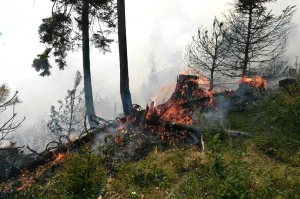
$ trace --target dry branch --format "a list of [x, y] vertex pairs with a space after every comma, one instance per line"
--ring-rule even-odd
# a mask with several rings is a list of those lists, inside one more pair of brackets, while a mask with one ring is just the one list
[[7, 150], [20, 149], [25, 147], [25, 144], [24, 146], [16, 147], [2, 148], [0, 148], [0, 152], [2, 150]]
[[39, 153], [31, 149], [27, 146], [28, 149], [35, 154], [38, 154], [38, 157], [35, 159], [25, 163], [24, 165], [17, 168], [12, 168], [9, 170], [13, 172], [8, 172], [7, 177], [7, 179], [11, 179], [10, 178], [20, 174], [21, 172], [22, 171], [27, 170], [31, 171], [36, 169], [40, 166], [43, 165], [48, 162], [53, 161], [56, 159], [59, 153], [65, 153], [69, 151], [77, 149], [81, 146], [92, 141], [97, 133], [99, 133], [99, 130], [94, 130], [96, 131], [91, 132], [80, 138], [72, 142], [67, 143], [69, 144], [62, 145], [53, 149], [49, 150], [49, 149]]

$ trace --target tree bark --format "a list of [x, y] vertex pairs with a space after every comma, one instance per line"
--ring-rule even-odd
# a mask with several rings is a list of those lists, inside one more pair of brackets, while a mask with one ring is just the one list
[[249, 11], [249, 17], [247, 33], [247, 39], [245, 49], [245, 57], [243, 65], [242, 76], [243, 77], [247, 75], [248, 66], [249, 60], [249, 54], [250, 42], [251, 32], [252, 18], [252, 14], [253, 8], [251, 4]]
[[123, 107], [124, 115], [128, 115], [131, 111], [132, 107], [131, 92], [130, 94], [129, 83], [128, 63], [127, 54], [126, 29], [125, 10], [125, 0], [117, 0], [118, 21], [118, 37], [120, 65], [120, 91], [122, 102]]
[[98, 125], [94, 122], [91, 120], [91, 116], [95, 114], [93, 101], [92, 88], [91, 80], [90, 63], [89, 41], [89, 5], [88, 0], [83, 0], [82, 15], [82, 43], [83, 63], [84, 83], [85, 98], [86, 110], [90, 127], [97, 127]]

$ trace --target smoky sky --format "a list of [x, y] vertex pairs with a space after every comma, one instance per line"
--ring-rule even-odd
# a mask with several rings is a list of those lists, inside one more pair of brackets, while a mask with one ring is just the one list
[[[25, 117], [26, 119], [23, 126], [30, 126], [40, 114], [50, 114], [50, 105], [57, 105], [57, 100], [61, 100], [67, 95], [67, 89], [72, 89], [76, 70], [82, 71], [82, 51], [68, 53], [67, 60], [68, 67], [60, 72], [52, 57], [51, 62], [53, 67], [51, 71], [52, 75], [48, 77], [41, 77], [31, 66], [33, 59], [44, 50], [45, 46], [39, 42], [38, 28], [44, 18], [50, 16], [52, 4], [49, 0], [12, 0], [0, 2], [0, 31], [2, 35], [0, 39], [0, 84], [7, 83], [12, 92], [18, 90], [20, 98], [23, 102], [16, 107], [18, 121]], [[192, 36], [196, 36], [198, 27], [202, 26], [210, 29], [215, 15], [222, 21], [222, 14], [230, 7], [227, 2], [234, 2], [227, 0], [127, 0], [126, 5], [126, 18], [130, 87], [133, 97], [133, 102], [145, 105], [146, 100], [141, 93], [141, 86], [146, 82], [150, 71], [148, 61], [150, 54], [154, 53], [159, 71], [166, 67], [172, 68], [172, 55], [177, 53], [178, 57], [183, 57], [185, 48]], [[117, 38], [115, 33], [113, 36], [115, 41], [111, 46], [112, 53], [103, 54], [91, 46], [91, 64], [92, 84], [94, 93], [99, 92], [98, 98], [107, 98], [111, 104], [118, 102], [118, 112], [121, 112], [119, 89], [119, 60]], [[296, 11], [292, 22], [295, 26], [290, 35], [290, 42], [287, 53], [292, 56], [300, 55], [299, 47], [300, 41], [300, 12]], [[268, 8], [272, 9], [274, 14], [279, 15], [287, 5], [300, 5], [300, 0], [278, 0], [277, 3], [268, 4]], [[8, 109], [5, 114], [1, 113], [0, 124], [12, 113]], [[102, 114], [113, 111], [111, 106], [106, 110], [96, 110], [96, 113]], [[176, 64], [176, 70], [184, 70], [184, 63]], [[159, 86], [165, 84], [164, 78], [160, 78]], [[173, 78], [166, 73], [167, 78]]]

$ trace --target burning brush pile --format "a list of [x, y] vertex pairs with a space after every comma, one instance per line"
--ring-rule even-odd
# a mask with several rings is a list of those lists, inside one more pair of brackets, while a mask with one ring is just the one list
[[[175, 90], [172, 94], [169, 100], [162, 104], [156, 105], [157, 96], [153, 98], [150, 106], [147, 105], [145, 112], [145, 118], [144, 122], [148, 128], [162, 139], [164, 139], [165, 135], [184, 135], [179, 139], [184, 140], [191, 137], [193, 138], [192, 143], [199, 143], [200, 140], [203, 150], [202, 132], [205, 128], [204, 124], [199, 124], [199, 114], [204, 116], [204, 117], [207, 122], [205, 125], [211, 124], [213, 122], [226, 122], [226, 117], [224, 114], [234, 108], [240, 110], [245, 109], [245, 104], [258, 101], [264, 94], [267, 88], [267, 81], [258, 76], [251, 78], [244, 77], [238, 82], [239, 86], [236, 92], [229, 90], [219, 93], [214, 93], [211, 91], [206, 91], [199, 87], [205, 82], [205, 81], [197, 76], [182, 74], [178, 76]], [[227, 133], [233, 136], [242, 134], [242, 132], [224, 129]]]
[[193, 124], [192, 116], [195, 110], [202, 110], [207, 109], [213, 105], [212, 94], [211, 90], [206, 92], [199, 88], [199, 77], [190, 75], [179, 75], [175, 89], [169, 100], [164, 103], [160, 105], [156, 105], [155, 97], [153, 102], [151, 102], [150, 107], [147, 107], [146, 112], [146, 118], [149, 119], [167, 121], [175, 123], [186, 124]]
[[[240, 83], [240, 86], [237, 92], [227, 91], [218, 94], [214, 94], [210, 91], [205, 91], [198, 86], [202, 80], [197, 76], [181, 74], [177, 78], [175, 89], [170, 98], [164, 103], [157, 105], [157, 98], [154, 97], [152, 102], [143, 109], [138, 105], [134, 105], [131, 113], [125, 118], [118, 118], [114, 121], [106, 121], [96, 116], [91, 119], [99, 124], [99, 128], [87, 130], [76, 140], [72, 141], [68, 140], [64, 143], [60, 140], [52, 143], [57, 145], [54, 147], [46, 147], [45, 151], [38, 153], [27, 147], [36, 156], [26, 161], [18, 160], [23, 164], [14, 165], [6, 170], [5, 177], [0, 182], [2, 187], [2, 191], [8, 192], [17, 186], [17, 191], [27, 188], [37, 179], [48, 174], [54, 173], [55, 169], [60, 167], [63, 154], [80, 150], [80, 147], [88, 143], [94, 143], [97, 149], [101, 148], [100, 155], [105, 158], [110, 157], [114, 163], [129, 159], [137, 160], [151, 152], [164, 149], [164, 147], [168, 147], [179, 144], [198, 144], [204, 151], [203, 130], [208, 128], [203, 124], [199, 124], [195, 114], [215, 113], [218, 114], [225, 109], [229, 110], [234, 102], [234, 99], [242, 93], [250, 96], [255, 90], [260, 93], [265, 91], [267, 85], [265, 80], [259, 77], [251, 78], [243, 78]], [[248, 135], [247, 133], [233, 130], [228, 130], [223, 126], [222, 130], [230, 136]], [[226, 104], [221, 99], [231, 102], [223, 108], [220, 104]], [[210, 131], [220, 131], [219, 128], [209, 127]], [[12, 182], [16, 182], [14, 186]], [[107, 166], [108, 171], [110, 166]]]
[[196, 110], [202, 112], [206, 110], [211, 109], [214, 107], [211, 91], [205, 91], [199, 87], [199, 77], [191, 75], [179, 75], [176, 85], [175, 90], [172, 94], [169, 100], [162, 104], [156, 106], [156, 99], [154, 98], [149, 107], [148, 104], [145, 111], [145, 122], [147, 127], [152, 129], [152, 133], [153, 132], [159, 135], [161, 139], [164, 139], [164, 133], [171, 130], [175, 130], [184, 131], [180, 133], [186, 134], [188, 129], [197, 122], [193, 118], [194, 113]]

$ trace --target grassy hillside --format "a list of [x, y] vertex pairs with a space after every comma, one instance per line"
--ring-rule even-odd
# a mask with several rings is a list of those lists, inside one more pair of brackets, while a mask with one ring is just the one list
[[107, 164], [107, 160], [96, 155], [88, 146], [84, 147], [82, 153], [70, 154], [65, 157], [62, 169], [56, 172], [54, 176], [40, 181], [26, 190], [19, 192], [18, 198], [82, 198], [181, 198], [289, 198], [300, 198], [300, 84], [298, 79], [297, 84], [268, 96], [264, 97], [261, 101], [248, 104], [244, 111], [231, 111], [228, 116], [228, 121], [225, 125], [231, 129], [239, 130], [251, 133], [251, 137], [234, 139], [228, 139], [220, 130], [220, 134], [209, 134], [209, 129], [204, 133], [206, 148], [203, 153], [198, 147], [175, 146], [165, 151], [155, 150], [149, 155], [137, 162], [127, 161], [120, 163], [115, 163], [111, 161]]

